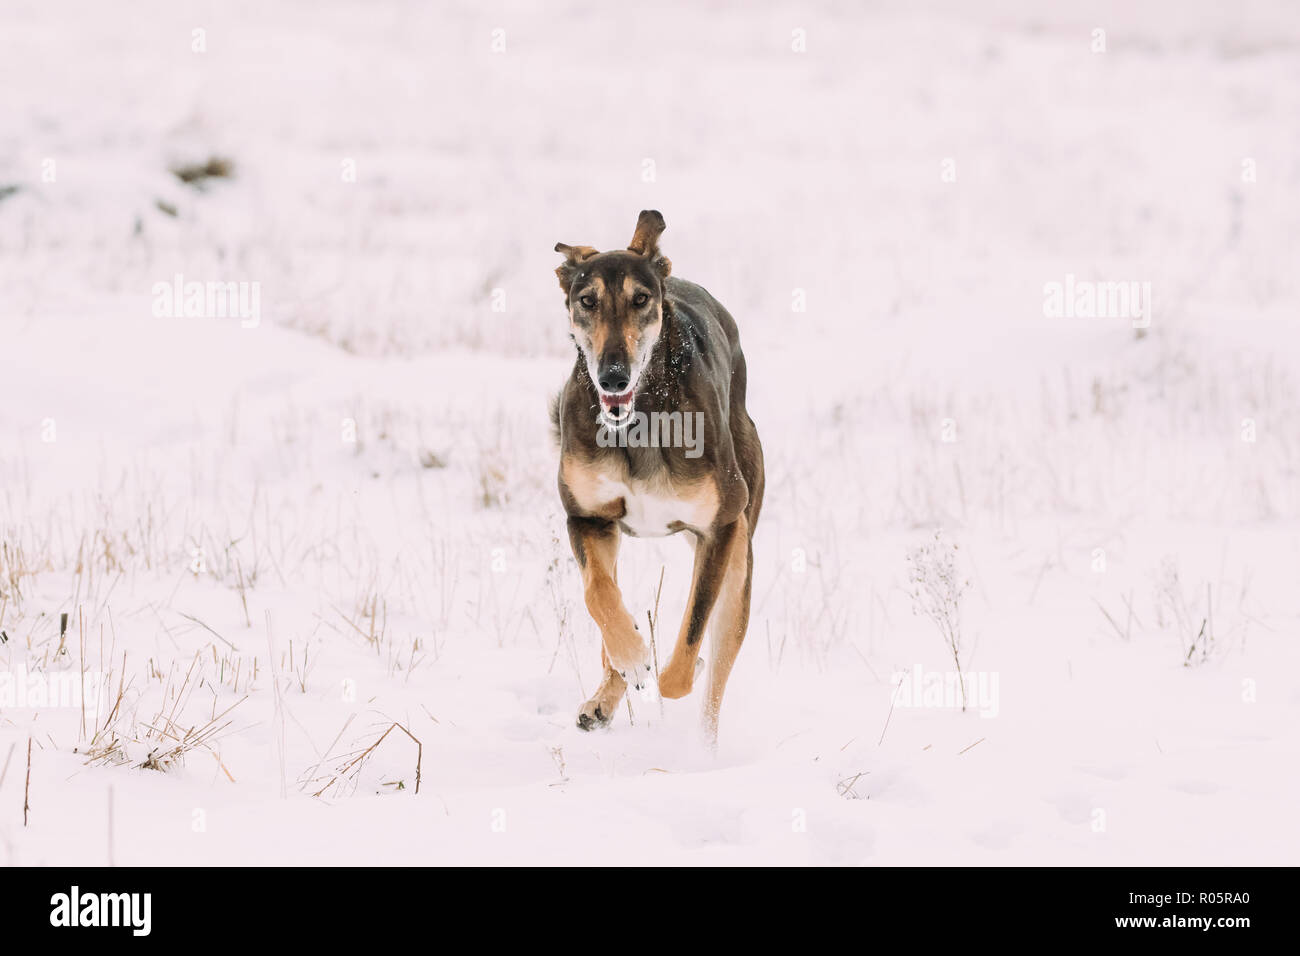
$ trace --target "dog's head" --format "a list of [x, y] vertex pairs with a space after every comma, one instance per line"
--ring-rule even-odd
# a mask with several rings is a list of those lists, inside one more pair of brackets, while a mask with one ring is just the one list
[[666, 226], [659, 211], [649, 210], [641, 212], [628, 250], [602, 253], [591, 247], [557, 244], [555, 250], [564, 254], [565, 262], [556, 270], [569, 312], [571, 335], [585, 361], [588, 374], [600, 397], [602, 422], [615, 428], [631, 420], [637, 386], [661, 331], [663, 318], [664, 283], [671, 271], [671, 262], [659, 253], [657, 241]]

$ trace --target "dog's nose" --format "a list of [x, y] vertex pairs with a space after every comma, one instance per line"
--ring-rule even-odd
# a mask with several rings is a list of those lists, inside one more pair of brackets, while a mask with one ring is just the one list
[[602, 390], [615, 394], [623, 392], [628, 386], [630, 381], [627, 368], [621, 364], [613, 364], [600, 373], [598, 383]]

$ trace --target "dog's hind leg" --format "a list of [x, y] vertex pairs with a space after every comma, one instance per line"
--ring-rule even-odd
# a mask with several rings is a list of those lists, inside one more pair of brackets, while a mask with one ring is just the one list
[[679, 635], [670, 660], [659, 676], [659, 687], [662, 697], [678, 698], [688, 695], [692, 689], [703, 636], [727, 576], [729, 565], [734, 562], [734, 549], [740, 546], [742, 555], [749, 539], [743, 513], [737, 520], [723, 527], [714, 536], [697, 540], [692, 585]]
[[704, 702], [704, 727], [709, 739], [716, 743], [720, 709], [727, 681], [747, 630], [750, 610], [753, 560], [752, 546], [745, 519], [742, 514], [737, 523], [740, 527], [732, 540], [719, 596], [709, 624], [710, 653], [709, 657], [708, 692]]

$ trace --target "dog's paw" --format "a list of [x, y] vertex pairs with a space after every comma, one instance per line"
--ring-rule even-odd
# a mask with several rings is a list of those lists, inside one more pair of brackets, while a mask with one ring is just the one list
[[577, 726], [585, 732], [606, 726], [610, 723], [618, 706], [624, 695], [627, 686], [621, 677], [611, 671], [606, 670], [605, 676], [594, 695], [582, 705], [577, 716]]
[[651, 669], [650, 650], [643, 640], [637, 639], [627, 641], [623, 647], [617, 650], [607, 647], [606, 652], [611, 668], [625, 680], [628, 686], [641, 691], [651, 678]]
[[577, 716], [577, 727], [585, 732], [608, 726], [612, 718], [612, 712], [607, 712], [604, 704], [596, 699], [592, 699], [583, 704]]

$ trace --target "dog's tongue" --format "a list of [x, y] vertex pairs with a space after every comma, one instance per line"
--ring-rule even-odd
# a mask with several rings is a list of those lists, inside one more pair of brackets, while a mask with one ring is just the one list
[[631, 390], [621, 395], [613, 396], [602, 394], [600, 396], [602, 403], [608, 408], [613, 409], [628, 404], [632, 401], [634, 394], [633, 390]]

